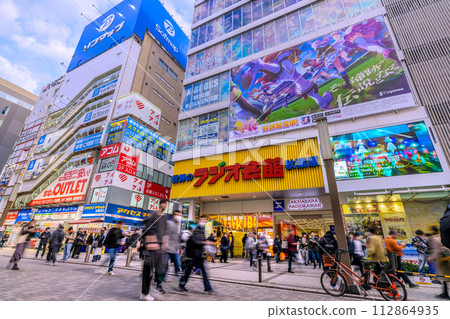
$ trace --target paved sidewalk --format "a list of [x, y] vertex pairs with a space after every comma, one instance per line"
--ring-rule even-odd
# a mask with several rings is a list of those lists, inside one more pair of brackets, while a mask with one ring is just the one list
[[[263, 262], [262, 283], [258, 283], [258, 272], [250, 270], [248, 261], [243, 259], [230, 260], [227, 264], [217, 262], [215, 263], [207, 262], [208, 273], [211, 280], [225, 284], [232, 284], [241, 287], [255, 287], [251, 290], [257, 292], [264, 287], [269, 289], [278, 287], [277, 291], [293, 291], [318, 294], [323, 295], [324, 292], [320, 285], [320, 276], [322, 272], [320, 269], [311, 269], [314, 267], [295, 264], [293, 267], [294, 274], [287, 273], [287, 261], [277, 264], [271, 259], [271, 264], [273, 272], [267, 273], [266, 263]], [[421, 286], [413, 289], [407, 288], [408, 294], [408, 300], [413, 300], [434, 301], [443, 300], [436, 297], [440, 292], [441, 285], [434, 284], [431, 286]], [[76, 265], [82, 269], [86, 269], [100, 265], [108, 259], [107, 255], [102, 256], [100, 263], [84, 263], [85, 256], [83, 253], [79, 259], [70, 259], [66, 264], [58, 263], [58, 267], [52, 267], [59, 269], [68, 265]], [[132, 261], [131, 267], [125, 267], [126, 259], [126, 254], [117, 259], [115, 269], [122, 271], [128, 272], [132, 269], [135, 277], [139, 274], [141, 267], [141, 261]], [[369, 291], [369, 296], [364, 299], [361, 297], [357, 297], [358, 300], [380, 300], [380, 295], [375, 291]], [[8, 247], [0, 251], [0, 256], [11, 256], [14, 251]], [[32, 259], [35, 253], [35, 249], [27, 249], [25, 256], [26, 259]], [[39, 265], [43, 265], [44, 261], [39, 260], [27, 261]], [[175, 282], [171, 284], [175, 285], [176, 277], [168, 277]], [[244, 300], [269, 300], [271, 299], [246, 299]], [[169, 273], [173, 273], [172, 265], [169, 269]], [[60, 258], [63, 253], [59, 253]]]

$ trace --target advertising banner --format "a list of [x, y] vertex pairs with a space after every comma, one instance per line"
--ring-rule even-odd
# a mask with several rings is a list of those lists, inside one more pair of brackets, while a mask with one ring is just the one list
[[33, 200], [29, 204], [29, 206], [69, 202], [84, 201], [87, 189], [87, 185], [94, 165], [88, 165], [88, 166], [67, 170], [53, 182], [41, 193]]
[[142, 96], [136, 93], [132, 93], [117, 99], [116, 107], [114, 111], [113, 118], [121, 117], [127, 114], [132, 114], [144, 122], [152, 127], [157, 130], [161, 119], [161, 110], [146, 99]]
[[92, 92], [91, 98], [101, 95], [114, 90], [116, 87], [118, 83], [118, 79], [115, 79], [99, 87], [95, 88]]
[[158, 184], [147, 181], [145, 181], [145, 185], [144, 194], [147, 195], [152, 196], [156, 196], [156, 197], [168, 200], [170, 199], [170, 194], [171, 190], [170, 189], [165, 187]]
[[90, 205], [85, 205], [83, 211], [81, 218], [82, 219], [84, 219], [103, 218], [106, 210], [106, 204], [88, 204]]
[[103, 132], [100, 132], [86, 137], [80, 138], [75, 142], [74, 151], [75, 152], [92, 148], [100, 145], [101, 143], [102, 136]]
[[377, 177], [386, 177], [441, 172], [443, 171], [439, 160], [424, 121], [404, 124], [331, 137], [331, 140], [335, 162], [335, 175], [337, 180], [349, 180], [370, 178]]
[[[229, 139], [233, 140], [295, 129], [312, 125], [317, 118], [326, 117], [330, 122], [379, 113], [390, 110], [414, 106], [414, 101], [405, 74], [394, 47], [393, 42], [382, 16], [379, 16], [272, 54], [231, 69], [232, 76]], [[265, 41], [275, 41], [266, 37]]]
[[66, 132], [68, 128], [64, 128], [48, 134], [41, 136], [36, 147], [34, 152], [37, 153], [45, 152], [51, 148]]
[[104, 117], [108, 115], [111, 104], [110, 104], [106, 106], [86, 113], [84, 118], [83, 123], [87, 123], [98, 119], [102, 117]]
[[121, 151], [119, 156], [119, 160], [117, 168], [117, 170], [131, 175], [136, 176], [138, 165], [139, 163], [140, 151], [133, 147], [124, 143], [122, 143]]
[[175, 151], [175, 145], [151, 130], [140, 124], [134, 120], [130, 118], [127, 119], [127, 124], [125, 129], [123, 141], [127, 144], [132, 146], [140, 150], [144, 149], [144, 146], [153, 143], [158, 146], [162, 147], [169, 151], [173, 154]]
[[109, 145], [101, 148], [99, 159], [115, 156], [119, 154], [120, 152], [121, 147], [121, 143], [116, 143], [118, 144]]
[[56, 207], [46, 208], [42, 208], [38, 209], [34, 216], [35, 220], [57, 219], [61, 220], [70, 219], [74, 219], [78, 210], [78, 205], [73, 205], [75, 206]]
[[115, 171], [111, 172], [100, 173], [96, 174], [92, 183], [92, 188], [104, 187], [109, 186], [113, 186], [125, 189], [143, 194], [145, 186], [145, 181], [142, 179], [120, 172]]
[[397, 232], [397, 239], [399, 242], [410, 243], [412, 239], [411, 236], [411, 232], [402, 203], [400, 202], [387, 202], [379, 205], [381, 213], [381, 218], [384, 231], [384, 234], [389, 234], [389, 232], [393, 230]]
[[15, 221], [15, 223], [22, 222], [26, 222], [31, 221], [34, 215], [34, 213], [31, 209], [28, 209], [24, 210], [20, 210], [17, 215], [17, 217]]
[[149, 197], [148, 210], [151, 211], [155, 211], [159, 210], [159, 207], [160, 199], [152, 197]]
[[18, 211], [9, 211], [4, 221], [4, 225], [12, 225], [14, 224], [16, 219], [18, 215]]
[[141, 209], [133, 208], [112, 204], [108, 204], [105, 214], [105, 218], [104, 223], [111, 223], [116, 222], [122, 219], [127, 225], [134, 224], [139, 224], [146, 218], [151, 216], [151, 213]]

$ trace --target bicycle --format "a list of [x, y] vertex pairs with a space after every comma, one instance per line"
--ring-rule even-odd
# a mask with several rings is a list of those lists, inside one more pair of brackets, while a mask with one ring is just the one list
[[[347, 291], [348, 285], [347, 278], [342, 274], [344, 272], [352, 276], [357, 285], [363, 289], [365, 296], [369, 295], [365, 291], [373, 289], [377, 290], [383, 298], [388, 301], [403, 301], [407, 300], [407, 293], [405, 285], [395, 276], [395, 272], [386, 271], [386, 267], [382, 262], [377, 262], [381, 269], [380, 275], [377, 275], [373, 272], [367, 269], [366, 266], [372, 263], [371, 261], [363, 261], [364, 276], [362, 278], [351, 269], [341, 262], [340, 257], [342, 253], [347, 253], [349, 252], [343, 249], [339, 249], [336, 253], [335, 260], [324, 254], [324, 266], [326, 265], [330, 268], [323, 272], [320, 279], [322, 288], [324, 289], [327, 294], [336, 297], [342, 296]], [[373, 277], [373, 282], [370, 282], [371, 274]]]

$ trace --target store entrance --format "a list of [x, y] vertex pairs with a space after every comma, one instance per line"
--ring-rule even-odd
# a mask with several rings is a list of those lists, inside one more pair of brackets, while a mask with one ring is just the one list
[[320, 238], [324, 235], [326, 231], [334, 231], [334, 223], [332, 213], [327, 211], [325, 212], [314, 212], [313, 214], [297, 213], [288, 213], [292, 216], [290, 217], [285, 214], [275, 216], [274, 221], [275, 228], [275, 232], [283, 239], [287, 238], [287, 231], [292, 228], [294, 232], [294, 236], [298, 236], [301, 237], [303, 233], [308, 233], [315, 232]]

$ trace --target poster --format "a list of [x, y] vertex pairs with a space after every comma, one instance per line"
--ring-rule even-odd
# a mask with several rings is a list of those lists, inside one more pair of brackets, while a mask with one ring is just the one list
[[[190, 48], [195, 48], [197, 46], [198, 40], [199, 28], [195, 28], [197, 29], [193, 29], [191, 33], [190, 46]], [[188, 64], [189, 66], [189, 61]]]
[[194, 109], [200, 106], [200, 98], [201, 82], [197, 82], [193, 84], [192, 95], [191, 109]]
[[346, 12], [346, 15], [348, 18], [353, 17], [361, 13], [361, 7], [359, 1], [360, 0], [342, 0], [342, 3]]
[[244, 26], [252, 22], [252, 12], [251, 3], [248, 4], [242, 7], [242, 11], [243, 25]]
[[410, 123], [387, 127], [331, 137], [332, 148], [334, 153], [335, 165], [335, 175], [337, 180], [349, 180], [379, 177], [386, 177], [439, 172], [443, 171], [426, 126], [424, 122]]
[[252, 45], [253, 40], [252, 35], [252, 31], [245, 32], [247, 33], [242, 34], [242, 57], [244, 58], [247, 56], [252, 54], [252, 49], [253, 43]]
[[161, 110], [151, 102], [138, 93], [131, 93], [117, 99], [117, 103], [113, 114], [113, 118], [120, 117], [125, 116], [123, 115], [131, 114], [149, 125], [153, 128], [157, 130], [159, 126], [161, 114]]
[[184, 97], [182, 107], [182, 111], [186, 111], [190, 110], [190, 106], [192, 95], [192, 85], [191, 85], [184, 87]]
[[233, 26], [232, 13], [233, 12], [230, 12], [224, 15], [224, 32], [225, 34], [231, 32], [233, 29], [232, 24]]
[[221, 101], [227, 100], [229, 99], [230, 85], [230, 73], [228, 72], [226, 72], [221, 74]]
[[208, 133], [208, 145], [214, 145], [218, 143], [219, 117], [219, 112], [213, 112], [209, 114]]
[[222, 53], [223, 48], [222, 47], [222, 43], [220, 43], [214, 46], [213, 64], [214, 69], [215, 68], [222, 65]]
[[227, 40], [228, 41], [223, 42], [223, 49], [222, 60], [224, 65], [230, 62], [231, 62], [231, 56], [232, 46], [231, 39]]
[[273, 7], [272, 0], [262, 0], [262, 2], [263, 16], [265, 17], [273, 13]]
[[207, 25], [206, 38], [206, 42], [207, 42], [211, 41], [214, 37], [214, 32], [215, 34], [214, 28], [215, 30], [215, 25], [216, 25], [214, 20], [210, 22]]
[[233, 30], [235, 30], [241, 27], [242, 25], [242, 21], [241, 8], [237, 8], [239, 9], [234, 10], [232, 15], [233, 25]]
[[223, 20], [223, 16], [220, 16], [214, 20], [215, 22], [214, 38], [216, 38], [223, 35], [224, 33]]
[[207, 145], [208, 131], [208, 114], [207, 114], [199, 117], [198, 134], [198, 139], [197, 137], [198, 143], [198, 147], [206, 146]]
[[233, 38], [232, 39], [232, 60], [235, 61], [241, 59], [242, 55], [241, 41], [241, 36], [239, 35]]
[[[401, 66], [391, 38], [382, 15], [336, 31], [231, 69], [231, 74], [233, 86], [230, 91], [230, 140], [252, 137], [314, 125], [315, 118], [326, 117], [330, 122], [388, 111], [415, 105], [405, 74]], [[265, 36], [266, 40], [271, 38], [270, 24], [264, 27], [269, 31]]]
[[215, 103], [220, 101], [220, 75], [219, 75], [212, 77], [210, 83], [210, 88], [209, 103]]
[[204, 70], [204, 51], [201, 51], [197, 53], [196, 61], [195, 66], [195, 75], [197, 75], [203, 72]]
[[205, 57], [204, 61], [205, 65], [204, 67], [205, 71], [207, 71], [213, 69], [214, 55], [214, 47], [210, 47], [205, 50]]
[[330, 25], [331, 21], [328, 13], [326, 1], [321, 1], [312, 5], [314, 13], [315, 22], [316, 24], [316, 28], [320, 30], [321, 29]]
[[209, 104], [210, 92], [210, 78], [208, 78], [202, 81], [200, 97], [201, 97], [201, 101], [199, 105], [204, 106]]
[[252, 3], [252, 9], [253, 21], [256, 21], [262, 18], [262, 0], [254, 0]]
[[263, 31], [262, 27], [258, 27], [258, 28], [253, 29], [253, 53], [256, 53], [261, 51], [264, 50], [264, 44]]
[[405, 243], [410, 243], [412, 239], [411, 235], [411, 231], [401, 202], [387, 202], [379, 205], [381, 213], [382, 224], [385, 234], [389, 234], [390, 231], [397, 231], [397, 241]]
[[345, 12], [343, 8], [341, 0], [327, 0], [327, 4], [330, 17], [332, 23], [336, 23], [341, 21], [341, 20], [345, 18]]

